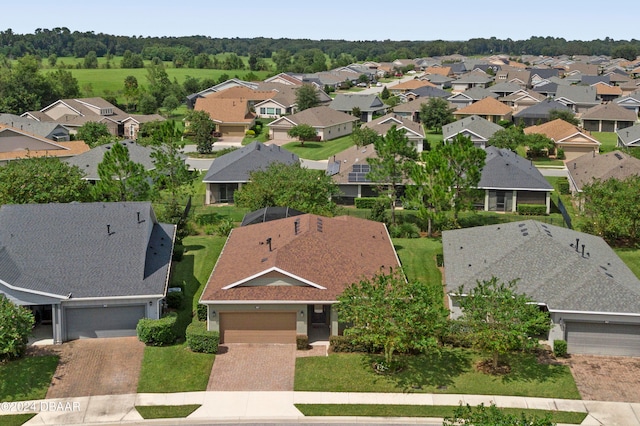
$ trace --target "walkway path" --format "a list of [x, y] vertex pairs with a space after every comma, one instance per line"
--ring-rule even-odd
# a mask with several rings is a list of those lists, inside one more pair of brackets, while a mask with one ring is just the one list
[[[201, 406], [186, 419], [205, 422], [215, 420], [239, 421], [256, 420], [276, 420], [289, 421], [304, 418], [294, 405], [307, 403], [378, 404], [445, 405], [469, 404], [473, 406], [483, 403], [487, 405], [494, 403], [499, 407], [509, 407], [584, 412], [589, 413], [582, 425], [632, 426], [640, 424], [640, 403], [627, 403], [504, 396], [441, 394], [337, 393], [313, 392], [264, 392], [238, 391], [234, 392], [196, 392], [165, 394], [137, 394], [83, 397], [25, 402], [21, 407], [34, 407], [40, 414], [25, 424], [32, 425], [130, 423], [139, 422], [143, 419], [135, 409], [135, 405], [170, 405], [201, 404]], [[354, 418], [332, 417], [324, 418], [325, 422], [338, 421], [356, 421]], [[425, 421], [423, 419], [401, 419], [404, 423]], [[4, 410], [0, 414], [17, 414]], [[180, 423], [180, 419], [172, 419], [172, 423]], [[364, 418], [357, 418], [360, 423]]]

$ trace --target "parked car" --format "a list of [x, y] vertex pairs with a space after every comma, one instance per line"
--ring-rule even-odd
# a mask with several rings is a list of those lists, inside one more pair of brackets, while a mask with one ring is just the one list
[[367, 87], [368, 85], [367, 83], [361, 82], [362, 83], [358, 83], [357, 86], [360, 87]]

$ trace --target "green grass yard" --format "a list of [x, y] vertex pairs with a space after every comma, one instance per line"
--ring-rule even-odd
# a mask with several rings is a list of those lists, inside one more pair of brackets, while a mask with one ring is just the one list
[[640, 280], [640, 248], [633, 249], [627, 248], [618, 248], [614, 250], [616, 253], [625, 263]]
[[51, 355], [47, 356], [27, 356], [17, 360], [0, 364], [0, 401], [6, 402], [30, 400], [44, 399], [58, 364], [58, 356]]
[[180, 418], [184, 418], [191, 414], [202, 405], [192, 404], [190, 405], [184, 405], [170, 406], [166, 405], [148, 406], [136, 406], [136, 409], [144, 419]]
[[614, 132], [591, 132], [591, 135], [601, 143], [600, 152], [604, 153], [614, 151], [617, 147], [617, 134]]
[[[366, 404], [296, 404], [296, 407], [306, 416], [355, 416], [378, 417], [450, 417], [454, 415], [455, 406], [398, 405]], [[580, 424], [586, 417], [587, 413], [574, 412], [552, 411], [532, 409], [500, 408], [504, 413], [517, 415], [524, 414], [541, 418], [550, 415], [553, 423], [574, 424]]]
[[405, 363], [405, 369], [394, 375], [378, 375], [370, 366], [380, 356], [364, 354], [332, 354], [327, 357], [297, 358], [296, 363], [295, 383], [294, 390], [299, 391], [351, 392], [382, 392], [396, 393], [406, 392], [429, 393], [506, 395], [574, 399], [580, 399], [580, 395], [568, 366], [539, 364], [533, 354], [514, 353], [507, 357], [513, 371], [503, 376], [495, 376], [476, 371], [475, 364], [482, 359], [480, 355], [470, 350], [457, 348], [442, 348], [439, 354], [423, 355], [399, 355]]
[[298, 155], [301, 158], [312, 160], [326, 160], [333, 155], [338, 153], [354, 145], [354, 144], [350, 136], [345, 136], [334, 140], [319, 142], [306, 142], [302, 145], [301, 143], [296, 141], [285, 144], [283, 148]]
[[405, 273], [409, 280], [419, 281], [423, 283], [431, 283], [442, 284], [442, 277], [440, 271], [436, 265], [436, 254], [442, 254], [442, 244], [440, 240], [426, 238], [412, 239], [406, 239], [395, 238], [393, 243], [404, 269]]
[[37, 415], [37, 413], [31, 413], [27, 414], [5, 415], [0, 417], [0, 423], [4, 426], [19, 426], [24, 424], [31, 419]]

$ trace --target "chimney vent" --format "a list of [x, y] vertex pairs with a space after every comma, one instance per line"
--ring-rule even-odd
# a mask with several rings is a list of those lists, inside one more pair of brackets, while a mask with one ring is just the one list
[[582, 244], [582, 257], [586, 256], [585, 255], [585, 244]]
[[270, 237], [266, 239], [266, 243], [267, 243], [269, 247], [269, 250], [271, 253], [272, 249], [272, 238]]
[[577, 237], [576, 242], [575, 249], [577, 253], [579, 250], [579, 240]]

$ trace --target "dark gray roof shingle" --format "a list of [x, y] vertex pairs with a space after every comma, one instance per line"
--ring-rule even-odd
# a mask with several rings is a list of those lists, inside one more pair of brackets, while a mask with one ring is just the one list
[[528, 160], [507, 149], [500, 149], [489, 145], [485, 150], [487, 154], [478, 188], [487, 189], [522, 189], [532, 191], [552, 191], [553, 188], [536, 167]]

